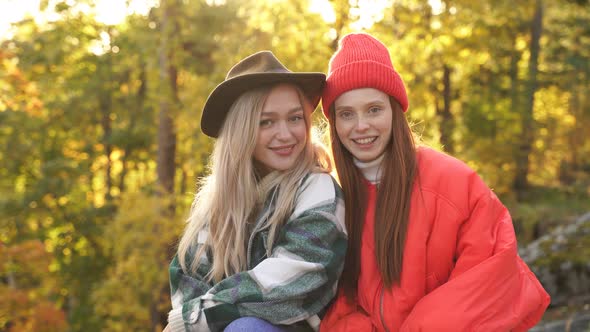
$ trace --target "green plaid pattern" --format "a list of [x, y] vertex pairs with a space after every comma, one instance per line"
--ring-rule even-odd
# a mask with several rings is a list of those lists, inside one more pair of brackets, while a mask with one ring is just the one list
[[[317, 329], [317, 316], [328, 304], [335, 295], [337, 281], [342, 271], [347, 243], [345, 231], [343, 194], [339, 186], [329, 174], [313, 173], [304, 178], [298, 192], [296, 205], [291, 216], [281, 230], [271, 253], [271, 257], [266, 257], [266, 246], [267, 230], [258, 231], [266, 220], [259, 217], [250, 238], [248, 252], [249, 270], [235, 274], [214, 285], [203, 280], [210, 268], [210, 257], [202, 257], [197, 273], [188, 275], [183, 272], [176, 257], [172, 260], [169, 270], [173, 309], [169, 315], [169, 325], [172, 331], [222, 331], [232, 320], [248, 316], [262, 318], [274, 324], [292, 325], [307, 320]], [[265, 215], [264, 211], [274, 208], [271, 198], [259, 216]], [[191, 261], [195, 251], [190, 252], [187, 261]]]

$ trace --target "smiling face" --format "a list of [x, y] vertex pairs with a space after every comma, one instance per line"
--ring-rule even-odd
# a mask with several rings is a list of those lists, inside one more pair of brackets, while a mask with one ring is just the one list
[[263, 174], [267, 173], [274, 170], [283, 171], [287, 170], [293, 167], [297, 159], [305, 147], [307, 136], [306, 114], [300, 100], [298, 90], [292, 85], [281, 84], [272, 88], [263, 106], [260, 119], [257, 139], [253, 157]]
[[382, 155], [391, 139], [392, 135], [392, 109], [389, 96], [383, 92], [379, 90], [371, 88], [362, 88], [348, 91], [344, 93], [337, 98], [334, 103], [335, 111], [335, 126], [338, 137], [346, 149], [357, 159], [363, 162], [373, 161]]

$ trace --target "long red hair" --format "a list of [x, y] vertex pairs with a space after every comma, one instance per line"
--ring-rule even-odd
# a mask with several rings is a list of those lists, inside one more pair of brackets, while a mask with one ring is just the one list
[[[376, 261], [385, 287], [389, 287], [400, 282], [403, 259], [403, 253], [409, 220], [410, 205], [413, 185], [417, 172], [416, 144], [409, 124], [400, 105], [394, 98], [390, 97], [392, 112], [392, 137], [384, 153], [382, 177], [379, 183], [375, 213], [375, 232], [374, 236]], [[331, 146], [339, 180], [344, 192], [346, 209], [345, 222], [349, 238], [345, 266], [340, 281], [340, 286], [350, 300], [356, 296], [360, 268], [361, 238], [367, 203], [367, 193], [362, 174], [354, 164], [353, 156], [344, 146], [338, 137], [335, 126], [335, 111], [333, 103], [329, 111]]]

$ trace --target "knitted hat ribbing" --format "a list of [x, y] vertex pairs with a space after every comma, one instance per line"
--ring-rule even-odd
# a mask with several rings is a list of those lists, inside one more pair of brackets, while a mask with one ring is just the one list
[[395, 98], [400, 104], [404, 112], [408, 110], [408, 100], [406, 90], [402, 79], [394, 68], [388, 51], [384, 44], [367, 33], [358, 33], [345, 35], [340, 41], [339, 48], [330, 60], [328, 75], [322, 98], [322, 104], [324, 115], [328, 118], [329, 108], [337, 97], [348, 91], [360, 88], [374, 88], [382, 91]]

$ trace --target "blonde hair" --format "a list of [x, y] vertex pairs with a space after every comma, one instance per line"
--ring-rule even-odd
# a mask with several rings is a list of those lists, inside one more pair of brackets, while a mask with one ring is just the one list
[[[231, 107], [217, 139], [209, 166], [210, 174], [202, 180], [201, 187], [194, 200], [184, 233], [180, 241], [178, 251], [178, 259], [185, 273], [190, 269], [194, 274], [204, 253], [210, 253], [212, 258], [212, 267], [206, 278], [210, 281], [218, 282], [226, 277], [246, 270], [249, 264], [246, 251], [249, 231], [248, 223], [255, 222], [267, 199], [272, 199], [275, 209], [267, 209], [263, 218], [268, 219], [261, 229], [269, 229], [267, 241], [267, 258], [271, 255], [272, 248], [281, 227], [289, 217], [293, 210], [300, 181], [311, 171], [330, 172], [331, 162], [328, 154], [321, 144], [312, 142], [311, 131], [311, 120], [312, 106], [299, 88], [294, 86], [298, 92], [300, 101], [303, 107], [307, 133], [304, 148], [291, 169], [280, 172], [275, 170], [261, 179], [252, 158], [256, 144], [262, 108], [267, 97], [275, 86], [252, 89], [241, 95]], [[186, 253], [195, 253], [198, 236], [200, 231], [208, 231], [208, 235], [203, 245], [197, 250], [191, 263], [186, 261]]]

